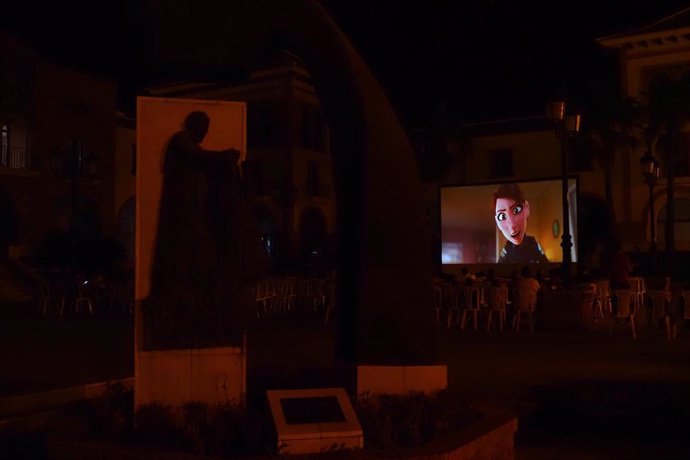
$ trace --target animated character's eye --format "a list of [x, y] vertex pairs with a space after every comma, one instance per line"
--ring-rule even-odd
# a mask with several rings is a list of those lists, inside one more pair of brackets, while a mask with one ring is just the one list
[[507, 219], [507, 217], [505, 213], [503, 212], [499, 212], [501, 213], [497, 214], [496, 219], [499, 221], [503, 221]]
[[523, 208], [523, 206], [521, 205], [516, 205], [513, 209], [513, 214], [516, 215], [520, 214], [522, 212]]

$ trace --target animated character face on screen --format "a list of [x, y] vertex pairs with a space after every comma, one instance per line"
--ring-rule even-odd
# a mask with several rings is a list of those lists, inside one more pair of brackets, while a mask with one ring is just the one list
[[521, 190], [517, 184], [502, 184], [494, 194], [495, 200], [495, 216], [496, 224], [507, 240], [516, 245], [522, 244], [526, 234], [527, 226], [527, 222], [529, 215], [529, 203], [525, 200]]

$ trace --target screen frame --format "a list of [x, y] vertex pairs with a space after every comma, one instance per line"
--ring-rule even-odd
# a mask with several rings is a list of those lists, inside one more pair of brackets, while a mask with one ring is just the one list
[[[437, 207], [437, 213], [435, 225], [438, 230], [438, 243], [434, 251], [434, 264], [439, 267], [441, 271], [453, 271], [453, 267], [457, 268], [474, 266], [487, 267], [494, 267], [506, 266], [512, 269], [518, 264], [500, 264], [496, 262], [467, 263], [445, 264], [442, 263], [442, 246], [444, 241], [443, 234], [443, 219], [442, 204], [441, 200], [443, 189], [454, 188], [465, 188], [485, 186], [498, 186], [502, 184], [516, 183], [518, 184], [554, 181], [563, 182], [563, 176], [547, 176], [541, 177], [522, 179], [515, 178], [465, 183], [456, 182], [439, 184], [436, 197]], [[580, 213], [581, 215], [580, 182], [578, 174], [569, 174], [565, 177], [567, 181], [574, 181], [575, 187], [576, 205], [574, 211], [576, 220], [575, 235], [570, 235], [575, 247], [576, 260], [571, 263], [571, 267], [576, 265], [581, 259], [580, 245], [578, 240], [578, 236], [581, 230]], [[562, 262], [549, 262], [549, 268], [553, 268], [562, 266]], [[562, 209], [561, 214], [558, 219], [561, 226], [563, 225], [562, 220]]]

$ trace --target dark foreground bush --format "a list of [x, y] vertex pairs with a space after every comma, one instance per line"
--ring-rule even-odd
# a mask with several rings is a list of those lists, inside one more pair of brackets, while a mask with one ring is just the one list
[[223, 457], [252, 456], [271, 454], [270, 446], [275, 445], [270, 416], [259, 410], [253, 410], [242, 405], [232, 403], [213, 405], [195, 402], [186, 404], [178, 408], [157, 403], [144, 404], [134, 413], [133, 391], [118, 382], [109, 386], [103, 396], [92, 400], [88, 408], [90, 431], [94, 437], [117, 442], [133, 443], [148, 446]]
[[423, 445], [438, 437], [462, 427], [478, 419], [480, 414], [469, 404], [461, 398], [445, 390], [430, 395], [419, 392], [414, 392], [403, 395], [384, 395], [360, 397], [355, 404], [355, 409], [363, 430], [366, 449], [382, 449], [415, 447]]
[[[237, 404], [208, 405], [201, 403], [189, 403], [177, 408], [157, 403], [143, 405], [134, 413], [133, 408], [133, 391], [118, 383], [108, 387], [103, 396], [92, 401], [89, 407], [90, 431], [94, 436], [116, 442], [132, 443], [167, 450], [177, 450], [220, 457], [246, 457], [276, 454], [276, 438], [273, 421], [267, 407], [257, 404], [249, 407]], [[478, 411], [461, 398], [445, 390], [433, 394], [413, 393], [402, 395], [365, 395], [353, 403], [364, 433], [365, 449], [379, 450], [418, 447], [479, 419]]]

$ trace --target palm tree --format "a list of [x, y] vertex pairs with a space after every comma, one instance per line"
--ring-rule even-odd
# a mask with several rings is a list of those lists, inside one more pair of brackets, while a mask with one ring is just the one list
[[675, 216], [674, 206], [675, 192], [676, 163], [683, 155], [682, 147], [683, 133], [683, 128], [686, 122], [690, 121], [690, 75], [677, 79], [661, 73], [652, 82], [649, 89], [647, 110], [649, 119], [646, 134], [652, 150], [661, 151], [667, 182], [667, 212], [665, 226], [665, 239], [667, 262], [672, 267], [672, 258], [675, 251], [675, 230], [674, 226]]
[[643, 115], [643, 110], [639, 102], [633, 98], [621, 98], [611, 97], [606, 93], [592, 99], [589, 112], [585, 118], [587, 125], [586, 133], [584, 139], [594, 158], [602, 169], [604, 174], [604, 186], [606, 203], [612, 217], [614, 209], [612, 182], [612, 175], [619, 152], [630, 155], [639, 141], [635, 134], [642, 127]]

